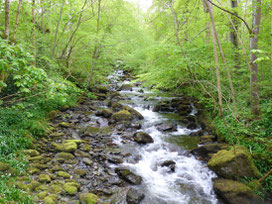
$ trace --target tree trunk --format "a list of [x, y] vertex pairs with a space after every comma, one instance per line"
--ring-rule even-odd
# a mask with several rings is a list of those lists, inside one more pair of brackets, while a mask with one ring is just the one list
[[33, 42], [33, 51], [34, 59], [34, 63], [33, 64], [35, 68], [36, 66], [36, 57], [37, 59], [36, 52], [36, 28], [35, 23], [36, 25], [35, 20], [35, 0], [32, 0], [32, 20], [33, 28], [32, 32]]
[[15, 26], [14, 29], [12, 42], [14, 46], [15, 43], [15, 38], [19, 22], [20, 9], [21, 9], [22, 4], [23, 0], [19, 0], [17, 11], [16, 18]]
[[[72, 33], [67, 43], [66, 44], [65, 48], [63, 49], [62, 54], [60, 58], [63, 58], [66, 52], [68, 47], [72, 40], [75, 34], [80, 26], [83, 13], [83, 11], [82, 12], [80, 14], [77, 24], [76, 28], [75, 29]], [[86, 5], [87, 5], [88, 0], [85, 0], [83, 5], [82, 10], [83, 10], [84, 10]]]
[[[102, 43], [104, 36], [103, 37], [100, 44], [98, 46], [97, 42], [98, 44], [97, 40], [96, 40], [94, 49], [92, 57], [93, 63], [92, 62], [91, 72], [88, 79], [86, 87], [87, 85], [87, 88], [90, 84], [92, 80], [94, 68], [95, 68], [96, 62], [99, 56], [99, 48], [101, 43]], [[96, 31], [98, 35], [100, 28], [100, 22], [101, 6], [101, 0], [98, 0], [98, 8], [97, 25], [97, 29]]]
[[61, 19], [62, 14], [65, 2], [65, 0], [63, 0], [60, 11], [59, 16], [59, 18], [57, 24], [56, 31], [54, 39], [54, 41], [52, 49], [52, 59], [55, 55], [55, 51], [56, 47], [57, 38], [59, 27], [59, 26]]
[[[237, 32], [236, 33], [235, 30], [238, 31], [239, 27], [238, 25], [239, 25], [238, 19], [234, 16], [232, 14], [232, 21], [235, 27], [235, 29], [234, 29], [232, 25], [231, 24], [230, 31], [230, 39], [233, 45], [235, 50], [234, 53], [234, 60], [236, 63], [235, 67], [238, 68], [240, 68], [240, 63], [239, 46]], [[238, 0], [231, 0], [231, 8], [237, 8], [238, 6]], [[235, 10], [234, 13], [238, 15], [238, 14]]]
[[9, 40], [10, 24], [10, 0], [5, 0], [5, 24], [4, 39], [6, 39], [7, 41]]
[[251, 114], [252, 114], [254, 118], [258, 118], [260, 114], [259, 100], [258, 79], [258, 65], [256, 62], [257, 56], [256, 51], [258, 48], [258, 36], [260, 28], [261, 16], [261, 6], [262, 0], [253, 0], [252, 3], [254, 11], [253, 12], [253, 24], [252, 33], [250, 39], [250, 47], [251, 53], [250, 57], [251, 71], [250, 83], [251, 93], [251, 101], [250, 99], [251, 107]]
[[216, 43], [216, 32], [214, 20], [213, 14], [213, 10], [211, 6], [210, 8], [209, 2], [206, 0], [205, 0], [206, 4], [207, 7], [209, 12], [212, 24], [212, 35], [213, 47], [214, 57], [216, 65], [216, 70], [217, 86], [218, 96], [219, 112], [219, 116], [221, 117], [223, 116], [222, 105], [222, 96], [221, 85], [220, 74], [218, 58]]
[[[206, 44], [209, 44], [210, 42], [211, 33], [210, 30], [210, 22], [207, 22], [207, 26], [206, 37]], [[205, 0], [202, 0], [204, 11], [206, 13], [208, 13], [208, 10], [206, 5]]]

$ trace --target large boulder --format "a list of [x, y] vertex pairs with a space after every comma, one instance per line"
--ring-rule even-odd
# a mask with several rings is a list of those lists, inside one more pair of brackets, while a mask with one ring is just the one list
[[133, 119], [133, 118], [130, 112], [126, 110], [121, 110], [123, 111], [120, 111], [116, 113], [113, 114], [112, 117], [115, 121], [119, 122], [120, 121], [129, 121]]
[[137, 190], [132, 188], [130, 188], [127, 193], [126, 200], [128, 204], [138, 204], [144, 199], [145, 195]]
[[144, 119], [144, 118], [139, 112], [132, 108], [128, 106], [123, 106], [123, 109], [129, 111], [130, 114], [132, 115], [133, 119], [140, 120]]
[[115, 169], [115, 174], [116, 172], [118, 176], [126, 181], [131, 184], [138, 185], [140, 185], [142, 181], [142, 178], [139, 176], [135, 174], [129, 170], [124, 168], [118, 168], [120, 167], [116, 168]]
[[244, 204], [249, 204], [262, 203], [260, 199], [253, 191], [253, 190], [244, 184], [236, 181], [225, 179], [216, 179], [214, 183], [214, 189], [217, 194], [227, 203], [232, 204], [239, 204], [237, 203]]
[[135, 133], [134, 133], [133, 137], [134, 141], [140, 144], [142, 144], [153, 143], [154, 141], [152, 137], [148, 134], [144, 132], [137, 132]]
[[192, 150], [191, 149], [191, 153], [197, 157], [199, 159], [207, 161], [211, 158], [211, 156], [221, 150], [226, 149], [229, 147], [227, 144], [221, 143], [212, 143], [214, 144], [209, 144], [198, 147]]
[[242, 146], [235, 146], [235, 151], [234, 153], [234, 148], [228, 151], [229, 150], [222, 150], [213, 155], [209, 162], [208, 163], [208, 167], [210, 168], [221, 177], [229, 179], [233, 179], [237, 178], [237, 174], [238, 172], [241, 177], [250, 177], [259, 178], [262, 176], [261, 175], [254, 163], [249, 152], [246, 147]]

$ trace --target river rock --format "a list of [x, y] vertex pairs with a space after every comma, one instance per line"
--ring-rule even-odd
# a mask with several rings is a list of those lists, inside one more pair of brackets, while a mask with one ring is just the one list
[[166, 132], [167, 131], [176, 131], [177, 129], [177, 124], [165, 123], [160, 124], [156, 125], [156, 128], [160, 131]]
[[123, 84], [120, 88], [120, 90], [123, 90], [132, 91], [132, 85], [128, 84]]
[[140, 144], [142, 144], [153, 143], [154, 141], [152, 137], [148, 134], [144, 132], [137, 132], [135, 133], [134, 133], [133, 137], [134, 141]]
[[62, 144], [52, 143], [52, 147], [53, 146], [55, 150], [62, 152], [66, 152], [71, 153], [75, 152], [77, 149], [77, 144], [75, 142], [69, 141], [63, 141], [63, 143]]
[[110, 106], [114, 112], [117, 112], [122, 110], [123, 106], [124, 105], [119, 104], [121, 103], [110, 101], [108, 104], [109, 108]]
[[110, 156], [109, 158], [108, 156], [108, 161], [111, 163], [118, 164], [123, 163], [123, 160], [119, 157], [114, 156]]
[[225, 149], [229, 147], [227, 144], [221, 143], [212, 143], [214, 144], [209, 144], [198, 147], [192, 150], [191, 149], [191, 153], [197, 157], [198, 158], [202, 160], [208, 161], [211, 157], [212, 154], [214, 154], [223, 149]]
[[102, 116], [106, 118], [110, 118], [112, 116], [112, 112], [108, 109], [104, 109], [101, 111], [96, 112], [96, 114], [94, 115], [98, 116]]
[[208, 167], [210, 168], [221, 177], [229, 179], [233, 179], [237, 178], [237, 167], [241, 177], [249, 177], [260, 178], [261, 175], [254, 163], [249, 152], [246, 147], [242, 146], [235, 146], [235, 154], [234, 151], [234, 147], [230, 150], [222, 150], [213, 155], [209, 162], [208, 163]]
[[137, 190], [132, 188], [130, 188], [127, 193], [126, 198], [127, 203], [130, 204], [138, 204], [144, 199], [145, 195]]
[[132, 108], [128, 106], [123, 106], [123, 109], [129, 111], [129, 112], [133, 118], [134, 119], [141, 120], [145, 118], [139, 113], [139, 112]]
[[163, 167], [169, 167], [172, 172], [176, 171], [175, 170], [175, 168], [176, 162], [172, 160], [168, 160], [164, 161], [161, 165]]
[[154, 106], [153, 111], [156, 112], [173, 112], [176, 110], [172, 108], [170, 104], [170, 101], [162, 101], [160, 102], [156, 105]]
[[96, 204], [98, 202], [98, 198], [95, 194], [89, 193], [81, 193], [79, 196], [81, 204]]
[[142, 181], [142, 178], [139, 176], [135, 174], [129, 170], [124, 168], [115, 168], [115, 174], [116, 172], [118, 176], [126, 181], [131, 184], [138, 185], [140, 185]]
[[214, 183], [214, 189], [217, 194], [227, 203], [232, 204], [249, 204], [262, 203], [258, 196], [254, 193], [252, 189], [242, 183], [236, 181], [220, 178], [222, 179], [216, 179]]
[[120, 111], [116, 113], [113, 114], [112, 117], [115, 121], [119, 122], [120, 121], [129, 121], [133, 119], [131, 114], [130, 112], [126, 110], [121, 110], [123, 111]]

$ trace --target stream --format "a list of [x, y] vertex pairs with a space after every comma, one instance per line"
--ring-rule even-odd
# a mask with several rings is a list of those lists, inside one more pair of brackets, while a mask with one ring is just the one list
[[[145, 194], [145, 199], [141, 203], [162, 204], [192, 204], [219, 203], [213, 190], [213, 179], [217, 176], [211, 171], [210, 171], [205, 163], [196, 159], [193, 155], [191, 155], [189, 150], [197, 146], [197, 140], [188, 134], [198, 131], [200, 127], [191, 130], [186, 128], [180, 121], [180, 117], [177, 113], [163, 112], [156, 112], [152, 111], [155, 105], [164, 100], [169, 100], [174, 97], [162, 95], [158, 96], [154, 93], [146, 89], [139, 86], [135, 86], [130, 90], [118, 91], [126, 100], [118, 101], [123, 105], [127, 105], [133, 108], [143, 115], [144, 119], [140, 121], [142, 127], [138, 131], [147, 133], [153, 138], [154, 143], [144, 145], [140, 145], [134, 142], [122, 142], [123, 135], [115, 131], [112, 135], [114, 142], [121, 148], [122, 152], [129, 153], [133, 159], [128, 159], [122, 164], [116, 165], [111, 163], [111, 167], [114, 168], [121, 166], [129, 169], [136, 174], [142, 177], [143, 181], [141, 185], [132, 187]], [[124, 84], [128, 84], [129, 81], [120, 82], [119, 80], [123, 75], [123, 71], [119, 71], [109, 77], [116, 89]], [[177, 125], [177, 128], [171, 131], [158, 131], [157, 124], [170, 124]], [[175, 161], [174, 170], [169, 169], [169, 166], [162, 166], [161, 164], [166, 161]], [[189, 115], [195, 115], [197, 111], [193, 106], [193, 110]], [[123, 203], [122, 199], [117, 199], [116, 203]]]

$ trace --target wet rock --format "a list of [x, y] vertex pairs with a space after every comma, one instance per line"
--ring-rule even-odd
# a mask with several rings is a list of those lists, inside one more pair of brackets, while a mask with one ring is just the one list
[[134, 141], [140, 144], [142, 144], [153, 143], [154, 141], [152, 137], [148, 134], [144, 132], [136, 132], [133, 136]]
[[142, 178], [139, 176], [135, 174], [129, 170], [124, 168], [115, 168], [115, 174], [116, 172], [118, 176], [126, 181], [131, 184], [138, 185], [140, 185], [142, 181]]
[[141, 120], [145, 118], [139, 113], [139, 112], [132, 108], [128, 106], [123, 106], [123, 109], [129, 111], [129, 112], [131, 115], [133, 119]]
[[95, 194], [89, 193], [81, 193], [79, 196], [81, 204], [96, 204], [98, 202], [98, 198]]
[[38, 178], [39, 182], [43, 183], [47, 183], [51, 182], [51, 179], [49, 175], [45, 174], [41, 174], [41, 176], [40, 174]]
[[87, 165], [92, 166], [93, 164], [93, 162], [88, 158], [84, 158], [82, 159], [83, 163], [85, 163]]
[[117, 102], [110, 101], [108, 104], [109, 107], [112, 107], [112, 110], [115, 112], [121, 111], [123, 107], [124, 106]]
[[160, 124], [156, 125], [156, 128], [160, 131], [166, 132], [167, 131], [176, 131], [177, 129], [177, 124], [165, 123]]
[[120, 88], [120, 90], [132, 91], [132, 85], [128, 84], [123, 84]]
[[214, 183], [214, 189], [217, 194], [227, 203], [232, 204], [239, 204], [237, 203], [245, 204], [262, 203], [259, 197], [254, 193], [252, 189], [251, 189], [247, 186], [239, 182], [231, 180], [225, 179], [216, 179]]
[[132, 188], [130, 188], [127, 193], [126, 198], [126, 200], [128, 204], [139, 204], [145, 197], [145, 195], [137, 190]]
[[228, 145], [223, 143], [216, 143], [212, 144], [209, 144], [198, 147], [192, 150], [191, 149], [191, 153], [200, 159], [208, 161], [211, 157], [211, 154], [214, 154], [223, 149], [229, 148], [228, 147]]
[[172, 160], [168, 160], [164, 161], [161, 165], [163, 167], [169, 167], [172, 172], [176, 171], [175, 170], [175, 168], [176, 162]]
[[200, 139], [200, 143], [203, 144], [211, 143], [215, 141], [216, 139], [216, 137], [212, 135], [204, 135], [206, 136], [201, 136]]
[[98, 116], [102, 116], [106, 118], [110, 118], [112, 115], [111, 111], [108, 109], [103, 109], [103, 110], [96, 112], [96, 114], [94, 115]]
[[120, 121], [128, 121], [132, 120], [132, 116], [130, 112], [126, 110], [121, 110], [123, 111], [120, 111], [116, 113], [114, 113], [112, 117], [115, 121], [119, 122]]
[[114, 156], [110, 156], [109, 158], [108, 156], [108, 161], [111, 163], [118, 164], [123, 163], [123, 160], [119, 157]]
[[198, 127], [196, 123], [191, 123], [187, 125], [186, 128], [192, 130], [196, 129]]
[[173, 112], [176, 110], [172, 108], [170, 104], [170, 101], [163, 101], [161, 102], [160, 102], [156, 105], [154, 106], [153, 111], [156, 112]]
[[102, 85], [98, 85], [100, 86], [96, 86], [92, 88], [87, 88], [93, 92], [98, 93], [107, 94], [109, 91], [107, 87]]
[[249, 177], [260, 178], [261, 175], [254, 163], [249, 152], [246, 147], [242, 146], [237, 146], [235, 147], [235, 151], [234, 153], [234, 148], [228, 151], [229, 150], [222, 150], [213, 155], [209, 162], [208, 163], [208, 167], [212, 169], [215, 173], [224, 178], [230, 179], [234, 179], [237, 178], [237, 168], [241, 177]]

